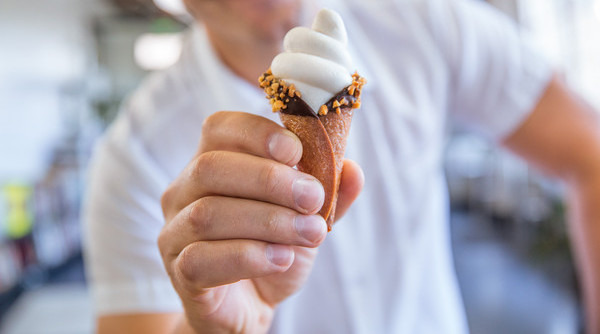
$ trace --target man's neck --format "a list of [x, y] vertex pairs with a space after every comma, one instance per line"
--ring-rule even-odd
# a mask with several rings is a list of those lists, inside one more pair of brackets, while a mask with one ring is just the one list
[[248, 82], [255, 84], [258, 78], [263, 72], [267, 70], [274, 56], [281, 52], [281, 40], [276, 42], [265, 42], [267, 41], [256, 42], [244, 41], [244, 42], [229, 40], [225, 38], [221, 38], [218, 34], [211, 33], [211, 30], [208, 30], [209, 39], [215, 50], [222, 61], [227, 66], [237, 75]]
[[[272, 60], [282, 49], [283, 39], [287, 31], [296, 26], [309, 23], [319, 7], [312, 1], [306, 0], [295, 0], [273, 9], [274, 10], [264, 15], [279, 15], [277, 21], [265, 21], [264, 17], [240, 17], [240, 22], [224, 20], [217, 20], [218, 16], [213, 13], [218, 13], [228, 7], [217, 6], [217, 10], [206, 7], [197, 9], [196, 14], [205, 24], [210, 41], [222, 61], [236, 74], [250, 83], [255, 84], [258, 77], [268, 69]], [[224, 22], [233, 28], [229, 29], [223, 26]], [[203, 19], [201, 13], [207, 14]], [[212, 12], [214, 16], [209, 16]]]

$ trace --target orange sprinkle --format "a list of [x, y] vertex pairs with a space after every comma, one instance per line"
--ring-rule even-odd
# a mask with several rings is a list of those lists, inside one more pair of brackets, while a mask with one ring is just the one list
[[355, 86], [353, 85], [352, 85], [348, 87], [348, 92], [350, 95], [354, 95], [355, 90]]
[[328, 108], [324, 105], [322, 105], [319, 110], [318, 114], [321, 115], [326, 115], [328, 112]]
[[274, 112], [281, 110], [284, 105], [282, 101], [278, 100], [273, 103], [272, 108]]
[[295, 91], [295, 87], [293, 84], [289, 86], [288, 94], [290, 97], [294, 97]]

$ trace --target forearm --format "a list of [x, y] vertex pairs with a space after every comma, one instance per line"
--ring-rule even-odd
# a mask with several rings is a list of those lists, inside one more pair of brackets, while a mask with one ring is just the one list
[[570, 217], [570, 235], [583, 289], [586, 308], [588, 333], [600, 333], [600, 117], [593, 109], [571, 92], [561, 80], [555, 77], [549, 84], [532, 113], [520, 127], [503, 142], [506, 146], [540, 169], [563, 179], [569, 185]]
[[190, 325], [185, 315], [182, 313], [179, 318], [178, 324], [174, 331], [170, 334], [197, 334], [197, 333]]
[[203, 322], [198, 319], [193, 321], [193, 327], [187, 316], [183, 313], [179, 316], [179, 320], [175, 329], [168, 334], [210, 334], [223, 334], [232, 332], [232, 331], [224, 329], [216, 324]]
[[101, 334], [122, 334], [135, 333], [158, 334], [170, 333], [177, 334], [196, 334], [191, 331], [186, 332], [182, 322], [185, 318], [182, 313], [143, 313], [117, 314], [100, 316], [97, 321], [96, 333]]
[[204, 330], [196, 331], [190, 325], [186, 316], [182, 313], [140, 313], [138, 314], [128, 314], [103, 316], [98, 319], [96, 333], [101, 334], [125, 334], [134, 333], [157, 334], [165, 334], [163, 333], [173, 334], [228, 333], [229, 331], [221, 329], [217, 329], [208, 325], [197, 325], [197, 328], [201, 328]]
[[582, 287], [586, 313], [586, 324], [588, 333], [600, 333], [600, 168], [595, 172], [570, 180], [569, 185], [569, 216], [572, 245]]

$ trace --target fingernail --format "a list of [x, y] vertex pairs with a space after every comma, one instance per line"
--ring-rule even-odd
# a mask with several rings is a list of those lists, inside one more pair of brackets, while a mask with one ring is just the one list
[[303, 209], [307, 212], [313, 212], [317, 210], [323, 203], [325, 194], [322, 185], [316, 179], [308, 178], [298, 178], [293, 184], [292, 189], [296, 205]]
[[297, 147], [298, 143], [294, 138], [289, 135], [279, 132], [275, 132], [269, 140], [268, 147], [270, 155], [276, 160], [282, 163], [287, 163], [291, 161], [294, 157], [297, 151]]
[[278, 266], [288, 266], [293, 258], [293, 253], [289, 246], [280, 245], [274, 244], [268, 244], [266, 250], [266, 256], [269, 261]]
[[296, 230], [299, 235], [308, 241], [312, 243], [318, 242], [323, 237], [326, 232], [326, 224], [324, 220], [321, 216], [315, 215], [297, 215], [294, 222]]

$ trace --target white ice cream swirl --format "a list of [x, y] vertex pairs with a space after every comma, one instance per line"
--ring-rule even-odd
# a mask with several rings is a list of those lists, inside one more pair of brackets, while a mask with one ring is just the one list
[[294, 85], [302, 95], [302, 99], [315, 111], [344, 88], [352, 83], [352, 77], [350, 73], [354, 70], [351, 58], [347, 50], [347, 33], [341, 17], [334, 11], [323, 9], [316, 16], [311, 29], [304, 27], [297, 27], [290, 30], [284, 38], [284, 52], [274, 58], [271, 65], [271, 70], [274, 76]]

